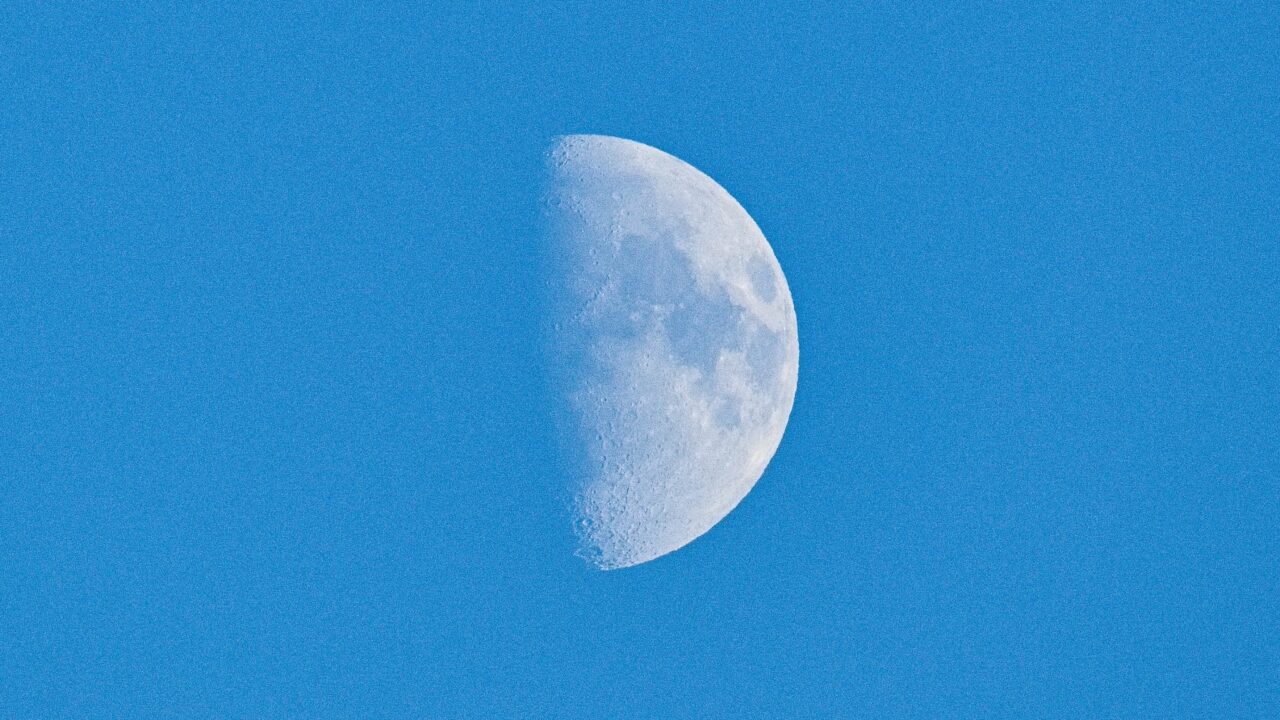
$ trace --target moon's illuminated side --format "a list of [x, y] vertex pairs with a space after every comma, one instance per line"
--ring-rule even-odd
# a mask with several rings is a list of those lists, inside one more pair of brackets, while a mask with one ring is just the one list
[[687, 163], [647, 145], [608, 136], [576, 135], [559, 138], [550, 150], [549, 216], [563, 283], [556, 335], [579, 462], [571, 489], [579, 554], [602, 570], [631, 566], [676, 550], [709, 530], [741, 501], [760, 477], [779, 446], [793, 403], [799, 365], [796, 320], [789, 288], [769, 244], [751, 217], [720, 185]]

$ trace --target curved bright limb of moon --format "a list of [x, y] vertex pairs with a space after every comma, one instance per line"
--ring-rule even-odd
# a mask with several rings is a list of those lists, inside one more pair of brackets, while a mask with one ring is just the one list
[[571, 490], [580, 555], [602, 570], [632, 566], [674, 551], [706, 532], [736, 507], [759, 479], [780, 443], [793, 403], [799, 366], [796, 318], [788, 285], [769, 244], [751, 217], [720, 185], [687, 163], [647, 145], [608, 136], [575, 135], [559, 138], [549, 152], [549, 215], [551, 234], [561, 264], [556, 336], [578, 463]]

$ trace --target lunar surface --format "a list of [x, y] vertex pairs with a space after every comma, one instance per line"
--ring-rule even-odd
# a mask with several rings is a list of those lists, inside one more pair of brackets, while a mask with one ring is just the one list
[[789, 288], [772, 250], [752, 218], [721, 186], [689, 164], [647, 145], [608, 136], [575, 135], [559, 138], [549, 151], [548, 229], [559, 267], [554, 279], [559, 287], [555, 336], [574, 472], [568, 492], [580, 556], [601, 570], [629, 567], [672, 552], [705, 533], [739, 504], [761, 476], [780, 443], [793, 404], [798, 368], [797, 324]]

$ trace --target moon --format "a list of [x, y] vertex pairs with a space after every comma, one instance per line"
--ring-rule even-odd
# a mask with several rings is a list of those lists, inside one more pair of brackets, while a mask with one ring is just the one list
[[553, 338], [572, 469], [566, 498], [577, 540], [577, 554], [598, 569], [609, 570], [637, 565], [677, 550], [707, 532], [738, 505], [762, 475], [780, 444], [795, 399], [799, 354], [796, 317], [789, 287], [770, 245], [748, 213], [714, 180], [676, 157], [635, 141], [600, 135], [569, 135], [555, 139], [548, 153], [546, 212], [556, 268], [552, 277], [557, 297]]

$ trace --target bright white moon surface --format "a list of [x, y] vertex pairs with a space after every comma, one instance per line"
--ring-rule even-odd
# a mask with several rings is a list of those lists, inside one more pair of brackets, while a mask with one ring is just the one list
[[747, 212], [716, 182], [684, 161], [647, 145], [614, 137], [572, 134], [558, 139], [549, 152], [548, 224], [559, 265], [555, 281], [560, 284], [555, 340], [560, 355], [572, 451], [577, 457], [569, 495], [580, 556], [601, 570], [633, 566], [672, 552], [702, 535], [734, 509], [760, 478], [778, 448], [793, 404], [798, 368], [797, 324], [790, 290], [769, 243]]

